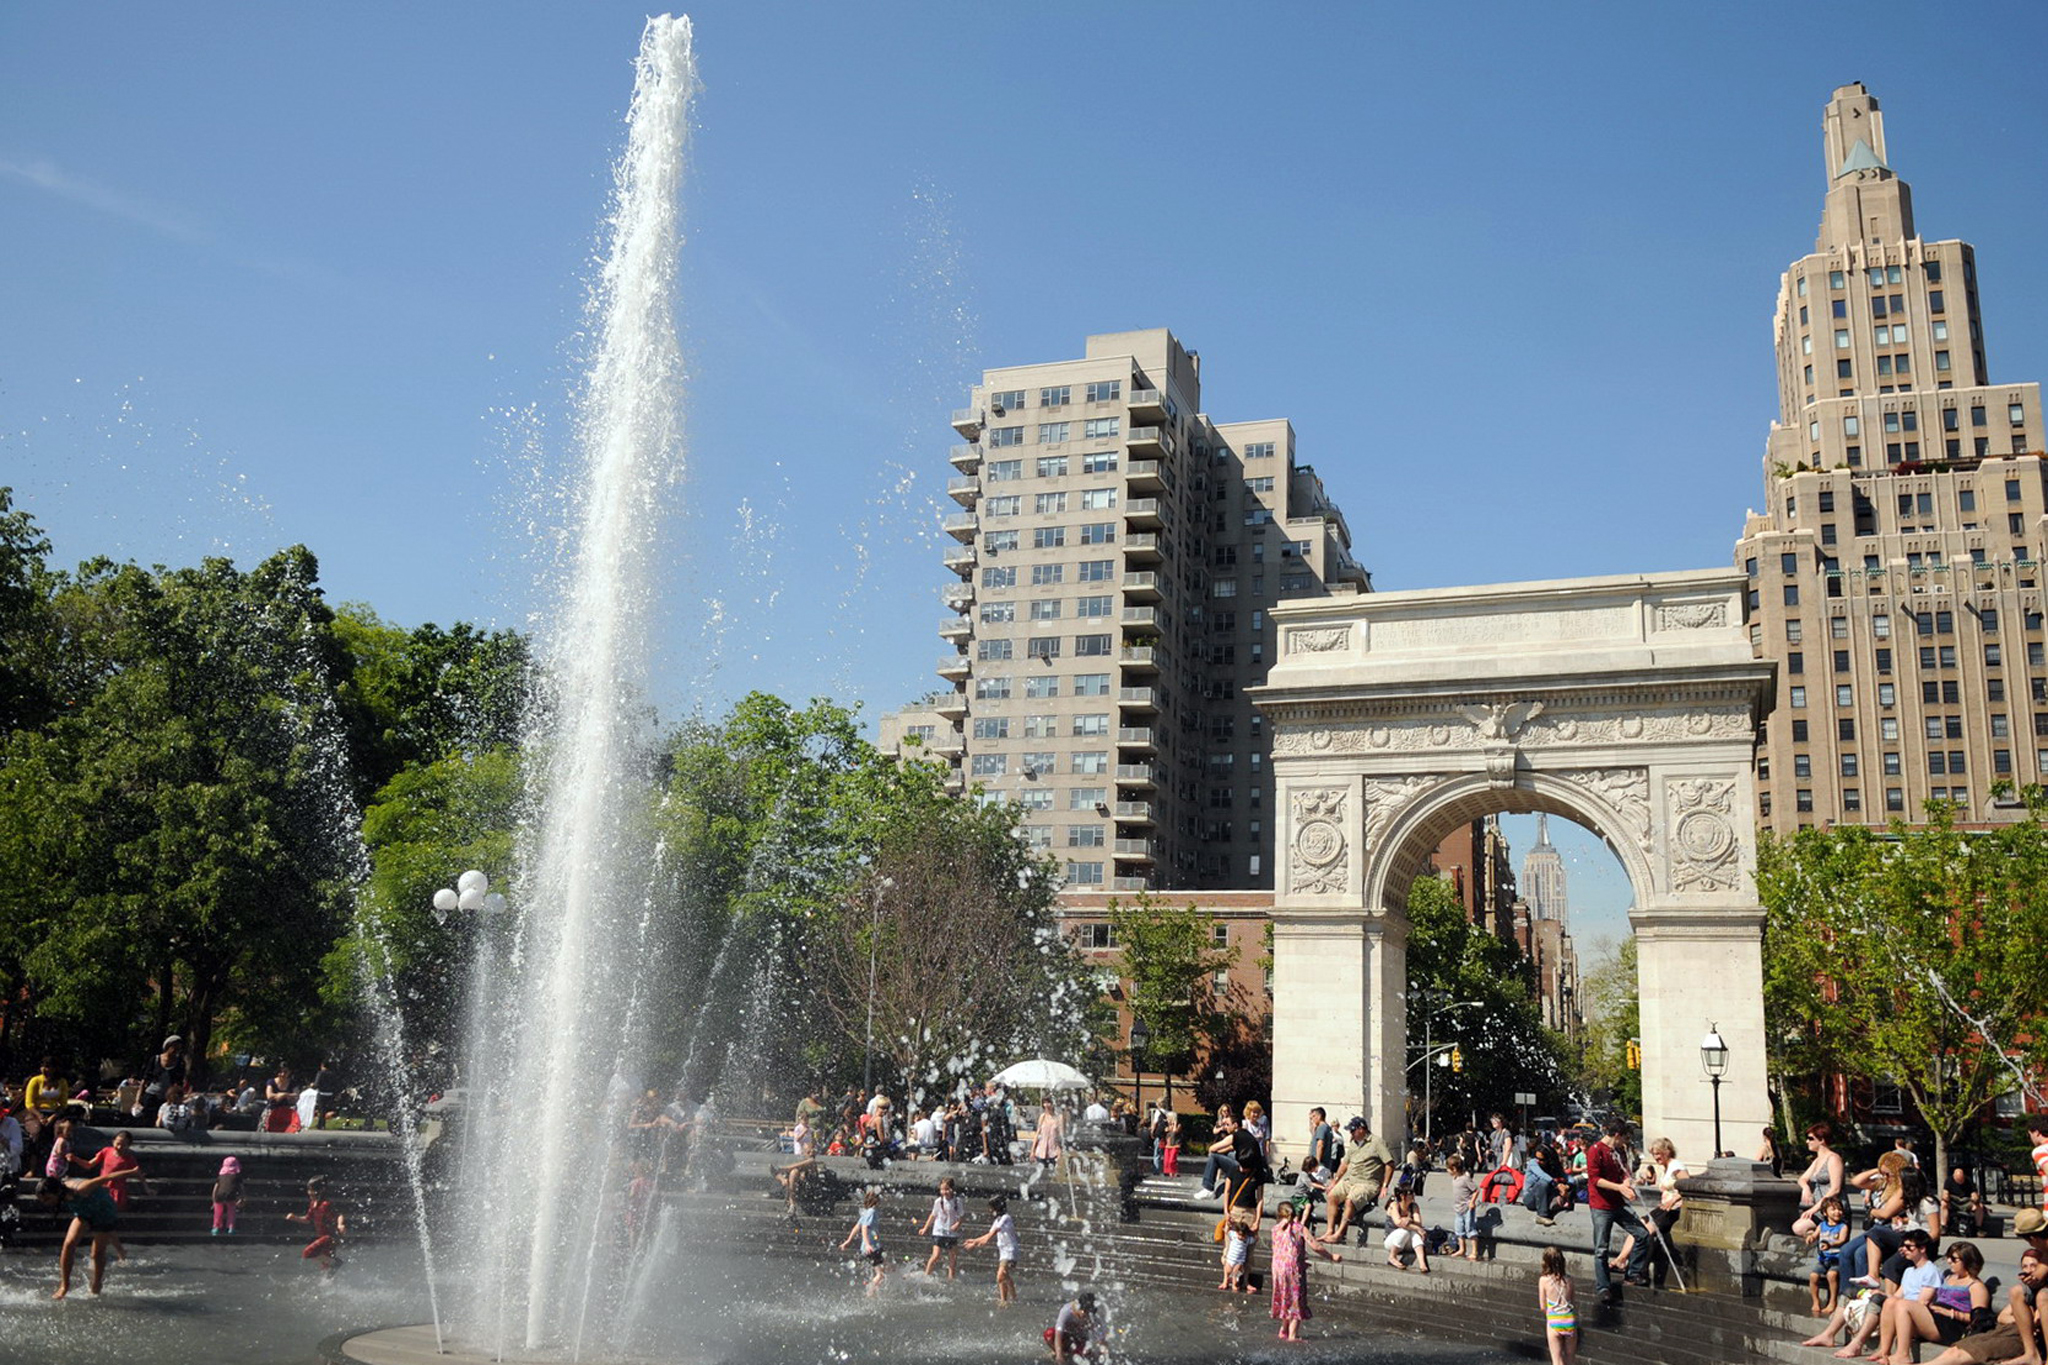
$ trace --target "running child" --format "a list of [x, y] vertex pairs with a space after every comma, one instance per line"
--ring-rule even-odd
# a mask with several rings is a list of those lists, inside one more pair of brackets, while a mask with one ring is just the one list
[[992, 1219], [989, 1229], [981, 1236], [963, 1243], [967, 1249], [977, 1249], [994, 1240], [998, 1253], [996, 1279], [999, 1306], [1015, 1303], [1017, 1296], [1014, 1280], [1014, 1265], [1018, 1254], [1019, 1240], [1013, 1217], [1007, 1210], [1007, 1200], [1003, 1195], [991, 1198], [988, 1205]]
[[1543, 1251], [1538, 1289], [1539, 1302], [1545, 1317], [1547, 1341], [1552, 1365], [1574, 1365], [1577, 1341], [1574, 1285], [1566, 1271], [1564, 1254], [1560, 1248], [1552, 1245]]
[[941, 1181], [930, 1212], [918, 1232], [919, 1237], [930, 1235], [932, 1247], [925, 1270], [928, 1277], [933, 1275], [942, 1257], [948, 1258], [947, 1276], [949, 1280], [956, 1278], [961, 1221], [964, 1215], [964, 1203], [951, 1176]]
[[345, 1215], [338, 1212], [325, 1195], [326, 1177], [313, 1177], [307, 1184], [308, 1208], [304, 1214], [285, 1214], [286, 1221], [309, 1224], [316, 1236], [302, 1251], [302, 1259], [319, 1259], [324, 1274], [330, 1275], [340, 1263], [335, 1254], [347, 1231]]
[[237, 1217], [244, 1198], [242, 1166], [237, 1157], [229, 1156], [223, 1159], [212, 1193], [213, 1211], [212, 1236], [234, 1235]]
[[103, 1283], [108, 1246], [115, 1240], [119, 1223], [119, 1210], [104, 1187], [123, 1174], [137, 1174], [133, 1169], [119, 1173], [83, 1178], [44, 1177], [38, 1188], [37, 1199], [43, 1206], [57, 1209], [72, 1218], [59, 1252], [60, 1283], [52, 1298], [62, 1299], [68, 1296], [77, 1243], [89, 1234], [91, 1238], [91, 1271], [88, 1288], [93, 1295], [99, 1294]]
[[[111, 1177], [106, 1190], [120, 1214], [126, 1215], [129, 1191], [128, 1182], [140, 1166], [132, 1152], [132, 1140], [128, 1131], [123, 1130], [116, 1133], [110, 1144], [88, 1158], [81, 1158], [73, 1154], [69, 1160], [98, 1174]], [[127, 1257], [120, 1237], [116, 1233], [111, 1242], [116, 1261], [125, 1261]]]
[[873, 1270], [866, 1289], [867, 1296], [877, 1295], [885, 1273], [884, 1255], [879, 1237], [878, 1217], [879, 1192], [871, 1188], [864, 1193], [861, 1212], [847, 1236], [839, 1245], [839, 1250], [845, 1250], [858, 1238], [860, 1245], [860, 1255], [872, 1265]]

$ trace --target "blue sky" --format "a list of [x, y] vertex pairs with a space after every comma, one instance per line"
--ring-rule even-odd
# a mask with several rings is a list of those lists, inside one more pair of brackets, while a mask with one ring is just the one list
[[[1568, 5], [720, 4], [694, 6], [702, 68], [682, 307], [692, 372], [690, 510], [679, 527], [664, 661], [670, 711], [755, 687], [865, 701], [871, 714], [932, 687], [948, 413], [983, 366], [1077, 355], [1085, 333], [1167, 324], [1204, 355], [1207, 405], [1222, 420], [1289, 415], [1383, 589], [1723, 564], [1757, 494], [1773, 389], [1768, 323], [1779, 270], [1811, 245], [1822, 189], [1818, 114], [1833, 85], [1861, 78], [1884, 103], [1893, 165], [1913, 183], [1922, 234], [1977, 243], [1993, 380], [2048, 374], [2048, 271], [2038, 253], [2048, 96], [2038, 77], [2048, 6]], [[549, 520], [532, 469], [561, 454], [579, 308], [645, 8], [586, 4], [10, 7], [0, 17], [0, 237], [10, 249], [0, 308], [0, 477], [53, 534], [61, 562], [99, 553], [170, 564], [303, 542], [320, 556], [329, 593], [401, 620], [524, 620], [535, 539]]]

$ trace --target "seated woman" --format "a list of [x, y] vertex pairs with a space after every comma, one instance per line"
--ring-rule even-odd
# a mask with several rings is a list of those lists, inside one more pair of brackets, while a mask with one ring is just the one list
[[1430, 1271], [1426, 1251], [1426, 1229], [1412, 1192], [1404, 1188], [1397, 1192], [1389, 1209], [1390, 1229], [1384, 1242], [1388, 1255], [1388, 1265], [1404, 1271], [1408, 1268], [1402, 1258], [1403, 1252], [1413, 1252], [1418, 1270], [1427, 1275]]
[[1990, 1311], [1990, 1289], [1979, 1276], [1984, 1263], [1980, 1251], [1970, 1242], [1955, 1242], [1947, 1251], [1947, 1274], [1930, 1299], [1904, 1293], [1886, 1300], [1883, 1310], [1891, 1332], [1891, 1365], [1912, 1365], [1915, 1341], [1937, 1342], [1945, 1346], [1954, 1344], [1971, 1331], [1972, 1319], [1982, 1312], [1981, 1326], [1992, 1327], [1996, 1318]]

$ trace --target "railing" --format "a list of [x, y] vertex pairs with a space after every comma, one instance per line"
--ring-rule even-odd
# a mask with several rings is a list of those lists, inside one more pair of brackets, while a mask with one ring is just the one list
[[1122, 820], [1149, 821], [1154, 817], [1152, 803], [1144, 801], [1120, 801], [1115, 804], [1115, 817]]
[[1151, 687], [1134, 686], [1119, 688], [1119, 701], [1124, 704], [1149, 707], [1157, 705], [1157, 690]]

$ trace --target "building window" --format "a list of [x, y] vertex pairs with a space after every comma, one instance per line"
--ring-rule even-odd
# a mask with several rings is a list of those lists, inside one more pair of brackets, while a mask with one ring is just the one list
[[1108, 696], [1110, 685], [1110, 675], [1106, 673], [1078, 674], [1074, 678], [1074, 696]]
[[1075, 637], [1075, 655], [1083, 657], [1093, 657], [1106, 656], [1111, 653], [1110, 643], [1111, 637], [1105, 633], [1098, 635], [1083, 635]]
[[978, 777], [1003, 776], [1007, 771], [1007, 755], [999, 754], [976, 754], [971, 757], [971, 774]]
[[1081, 470], [1084, 475], [1096, 475], [1115, 472], [1118, 467], [1118, 455], [1113, 451], [1100, 451], [1082, 455]]
[[1033, 601], [1030, 605], [1030, 620], [1055, 620], [1061, 617], [1061, 602], [1057, 599], [1042, 599]]
[[1074, 787], [1069, 790], [1068, 809], [1075, 810], [1091, 810], [1100, 805], [1106, 804], [1106, 788]]
[[[1071, 424], [1065, 421], [1040, 423], [1037, 428], [1036, 440], [1038, 444], [1065, 443], [1069, 438]], [[1060, 472], [1065, 473], [1064, 468]]]
[[1101, 847], [1105, 844], [1104, 829], [1100, 824], [1068, 825], [1066, 842], [1068, 847]]
[[1084, 439], [1093, 440], [1116, 438], [1121, 434], [1121, 419], [1116, 417], [1099, 417], [1085, 420], [1083, 425]]
[[1099, 545], [1116, 543], [1116, 523], [1083, 524], [1080, 528], [1080, 543], [1086, 545]]
[[1035, 471], [1038, 478], [1044, 479], [1065, 477], [1069, 471], [1068, 457], [1062, 456], [1049, 456], [1036, 459]]
[[1106, 751], [1086, 751], [1073, 753], [1071, 763], [1071, 771], [1078, 775], [1105, 775], [1109, 770], [1108, 755]]
[[1043, 388], [1039, 391], [1039, 407], [1054, 407], [1065, 406], [1070, 403], [1071, 387], [1063, 385]]
[[1080, 505], [1082, 510], [1105, 510], [1114, 508], [1117, 504], [1116, 490], [1112, 488], [1082, 490]]
[[1106, 617], [1113, 615], [1113, 598], [1109, 596], [1091, 596], [1076, 599], [1076, 616], [1085, 618]]
[[1113, 560], [1082, 560], [1077, 567], [1077, 581], [1086, 582], [1103, 582], [1114, 581], [1116, 576]]
[[1116, 401], [1120, 399], [1121, 391], [1121, 380], [1092, 381], [1086, 385], [1086, 401], [1090, 403]]
[[976, 680], [975, 695], [978, 700], [999, 700], [1008, 699], [1011, 695], [1011, 678], [1004, 676], [982, 677]]
[[1858, 760], [1857, 755], [1850, 753], [1845, 753], [1840, 756], [1840, 771], [1842, 776], [1853, 777], [1858, 775]]
[[990, 740], [1007, 739], [1009, 735], [1009, 718], [1005, 717], [978, 718], [974, 721], [973, 734], [977, 740]]
[[1101, 885], [1104, 881], [1104, 864], [1099, 861], [1070, 861], [1066, 864], [1067, 870], [1066, 882], [1075, 885]]
[[1012, 601], [983, 603], [979, 610], [981, 622], [990, 624], [1013, 622], [1016, 618], [1016, 603]]
[[1842, 800], [1845, 811], [1860, 811], [1861, 807], [1860, 789], [1846, 788], [1842, 792]]
[[1033, 586], [1047, 586], [1062, 583], [1064, 575], [1064, 565], [1057, 563], [1032, 565], [1031, 582]]
[[1276, 452], [1276, 442], [1256, 442], [1246, 444], [1242, 450], [1242, 459], [1247, 460], [1273, 458]]
[[1066, 528], [1059, 526], [1035, 528], [1033, 532], [1033, 546], [1037, 549], [1050, 549], [1063, 547], [1066, 542]]
[[992, 448], [1002, 448], [1020, 446], [1024, 443], [1024, 429], [1022, 425], [992, 428], [985, 435], [986, 444]]
[[1013, 642], [1009, 639], [987, 639], [977, 642], [977, 658], [982, 661], [994, 661], [1007, 660], [1013, 658]]
[[[1067, 508], [1067, 496], [1065, 492], [1039, 493], [1034, 498], [1034, 511], [1036, 515], [1044, 516], [1063, 514]], [[1014, 506], [1018, 500], [1013, 498], [1009, 500]]]
[[1806, 705], [1806, 690], [1802, 685], [1789, 688], [1790, 706], [1795, 709], [1803, 709]]

